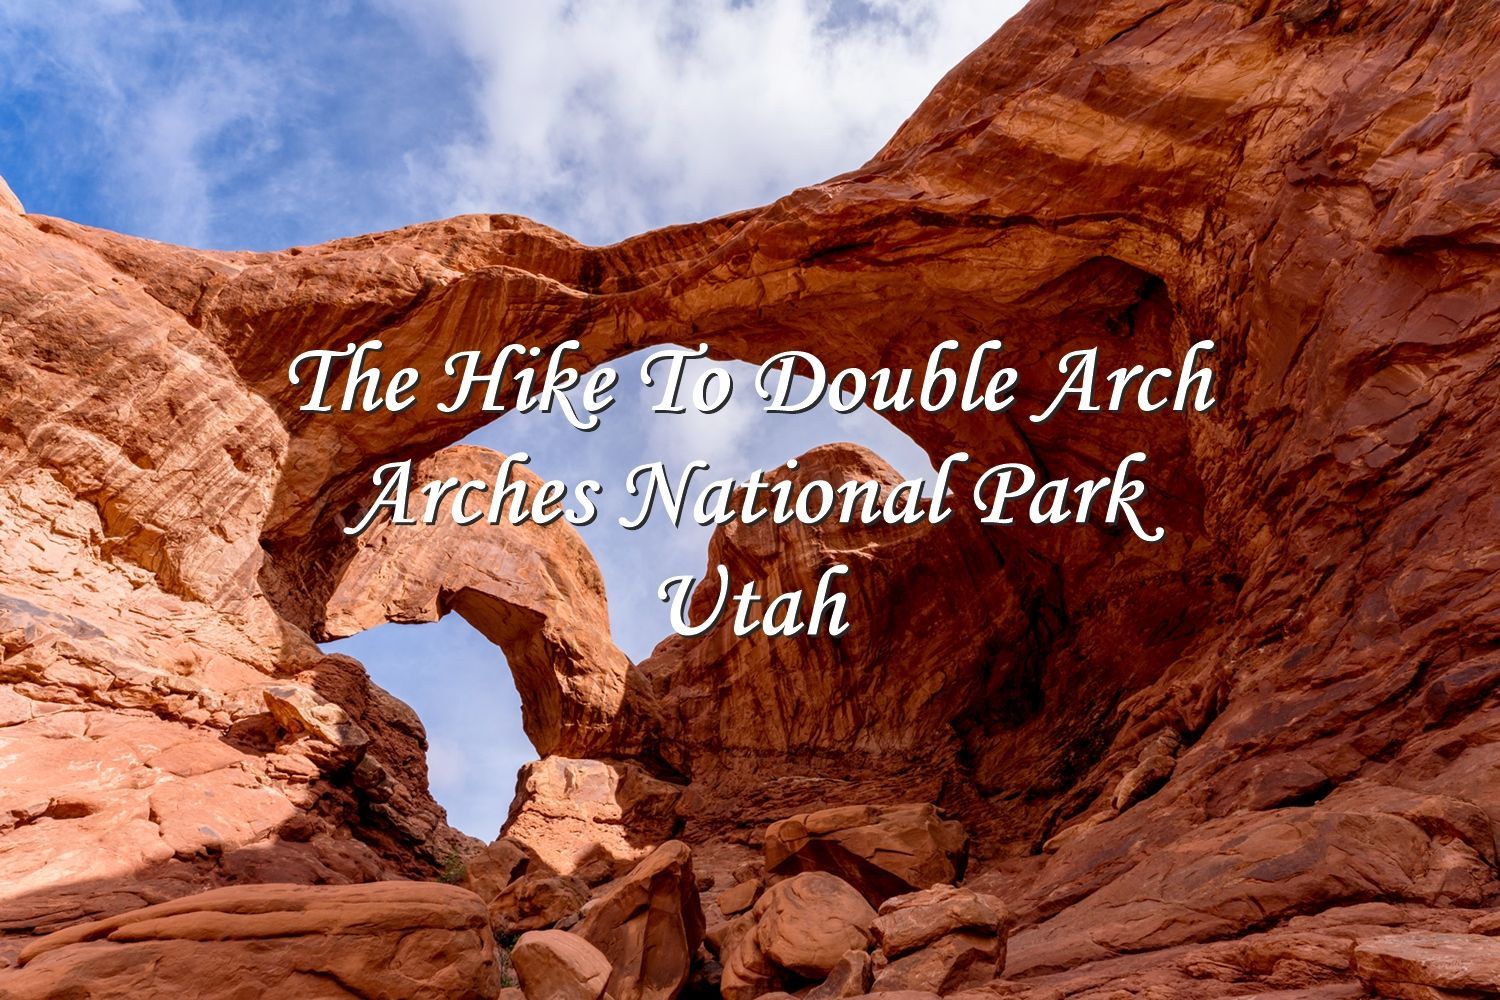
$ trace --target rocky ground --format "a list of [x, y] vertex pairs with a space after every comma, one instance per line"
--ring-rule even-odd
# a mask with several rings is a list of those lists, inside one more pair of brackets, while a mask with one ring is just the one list
[[[1500, 503], [1494, 494], [1500, 265], [1500, 14], [1488, 0], [1037, 0], [951, 73], [869, 164], [760, 209], [593, 249], [515, 216], [470, 216], [280, 253], [214, 253], [156, 244], [30, 214], [0, 185], [0, 991], [0, 997], [58, 996], [495, 996], [514, 971], [529, 1000], [670, 1000], [681, 995], [848, 997], [871, 991], [1037, 997], [1478, 997], [1500, 993], [1496, 823], [1500, 821]], [[499, 456], [454, 444], [486, 418], [474, 411], [309, 415], [285, 375], [291, 357], [379, 335], [388, 369], [411, 365], [435, 381], [453, 350], [578, 340], [596, 365], [651, 344], [706, 341], [717, 356], [752, 360], [811, 346], [833, 367], [915, 366], [938, 341], [1001, 338], [1026, 387], [1051, 386], [1060, 352], [1097, 344], [1103, 366], [1169, 364], [1198, 339], [1214, 339], [1219, 403], [1209, 414], [1061, 414], [1041, 425], [954, 411], [893, 416], [934, 457], [966, 450], [978, 466], [1025, 458], [1055, 476], [1105, 476], [1136, 443], [1149, 442], [1148, 518], [1169, 536], [1149, 545], [1118, 526], [985, 528], [970, 516], [895, 528], [729, 526], [712, 539], [710, 558], [777, 591], [809, 584], [832, 561], [858, 563], [845, 638], [673, 638], [635, 665], [610, 642], [601, 579], [585, 546], [566, 525], [338, 531], [370, 497], [373, 468], [409, 456], [428, 474], [487, 477]], [[424, 731], [411, 711], [315, 642], [390, 621], [429, 621], [452, 610], [505, 650], [540, 759], [525, 769], [503, 838], [486, 846], [452, 831], [427, 792]], [[889, 476], [878, 456], [837, 444], [804, 456], [804, 474]]]

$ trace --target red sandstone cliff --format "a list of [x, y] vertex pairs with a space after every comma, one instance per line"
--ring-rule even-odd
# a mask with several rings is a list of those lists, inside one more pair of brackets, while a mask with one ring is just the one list
[[[42, 932], [220, 885], [254, 882], [341, 883], [430, 874], [451, 850], [470, 851], [426, 794], [421, 724], [347, 658], [321, 655], [312, 640], [457, 610], [506, 651], [539, 754], [559, 758], [530, 772], [511, 827], [560, 859], [577, 831], [609, 825], [615, 861], [680, 834], [706, 870], [747, 856], [769, 822], [821, 806], [925, 800], [961, 820], [972, 838], [969, 878], [1015, 911], [1004, 976], [1023, 995], [1355, 995], [1354, 943], [1395, 930], [1464, 931], [1500, 899], [1494, 830], [1500, 819], [1500, 546], [1493, 451], [1500, 279], [1500, 14], [1484, 0], [1037, 0], [951, 73], [871, 163], [761, 209], [593, 249], [514, 216], [472, 216], [273, 254], [201, 253], [0, 208], [0, 905], [7, 954]], [[483, 476], [495, 457], [451, 445], [485, 419], [481, 413], [301, 414], [284, 372], [294, 355], [379, 334], [386, 364], [433, 372], [454, 349], [579, 339], [595, 364], [651, 343], [706, 340], [718, 356], [753, 360], [812, 344], [831, 366], [915, 366], [938, 341], [1002, 338], [1025, 386], [1043, 387], [1061, 351], [1099, 344], [1104, 363], [1166, 363], [1199, 338], [1216, 340], [1220, 404], [1210, 413], [1025, 422], [954, 413], [895, 418], [934, 457], [964, 449], [981, 464], [1030, 459], [1054, 475], [1107, 475], [1129, 442], [1151, 441], [1150, 516], [1170, 530], [1158, 546], [1110, 529], [984, 529], [965, 516], [916, 531], [725, 530], [712, 543], [722, 560], [776, 581], [807, 581], [834, 554], [858, 553], [863, 632], [846, 640], [671, 640], [634, 666], [609, 641], [599, 573], [569, 528], [391, 530], [347, 541], [338, 528], [379, 464], [399, 456]], [[826, 467], [879, 467], [869, 454], [833, 448], [814, 457]]]

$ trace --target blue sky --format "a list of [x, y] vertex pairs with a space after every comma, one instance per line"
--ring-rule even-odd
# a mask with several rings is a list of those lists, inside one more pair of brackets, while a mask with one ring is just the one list
[[[0, 172], [29, 210], [170, 242], [221, 249], [277, 249], [472, 211], [521, 213], [597, 244], [647, 229], [749, 207], [860, 164], [876, 150], [947, 70], [1000, 26], [1020, 0], [450, 0], [324, 3], [109, 0], [64, 4], [10, 0], [0, 9]], [[633, 533], [614, 520], [633, 506], [617, 484], [640, 461], [707, 459], [715, 474], [742, 476], [829, 441], [853, 440], [870, 446], [908, 476], [927, 473], [926, 455], [872, 413], [768, 416], [754, 407], [748, 366], [734, 366], [738, 401], [714, 418], [651, 415], [634, 359], [621, 360], [619, 401], [593, 434], [575, 433], [556, 415], [510, 414], [470, 438], [500, 451], [527, 450], [541, 476], [605, 482], [604, 514], [584, 532], [605, 574], [616, 641], [637, 660], [668, 632], [667, 609], [654, 598], [660, 578], [704, 570], [706, 531], [654, 522]], [[520, 730], [517, 697], [499, 652], [451, 615], [438, 625], [381, 627], [331, 647], [361, 658], [377, 681], [417, 709], [429, 731], [433, 791], [459, 829], [487, 839], [495, 836], [512, 795], [516, 768], [536, 755]]]

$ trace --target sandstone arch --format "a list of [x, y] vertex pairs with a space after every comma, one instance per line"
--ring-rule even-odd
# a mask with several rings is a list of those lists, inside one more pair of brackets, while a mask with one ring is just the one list
[[[314, 630], [319, 639], [343, 638], [384, 622], [431, 622], [452, 609], [504, 652], [521, 695], [523, 726], [540, 756], [586, 757], [601, 750], [634, 757], [655, 741], [653, 698], [625, 655], [611, 642], [603, 581], [586, 544], [566, 522], [460, 526], [445, 507], [439, 522], [429, 527], [404, 528], [384, 519], [357, 537]], [[492, 479], [503, 456], [474, 446], [453, 446], [413, 466], [413, 483], [437, 479]], [[524, 468], [517, 477], [533, 491], [541, 482]]]
[[[1155, 509], [1173, 540], [1152, 548], [1101, 532], [984, 534], [1030, 630], [1014, 638], [1035, 696], [1016, 713], [966, 712], [949, 720], [960, 745], [896, 781], [970, 813], [986, 858], [1017, 857], [1023, 921], [1059, 923], [1015, 949], [1029, 970], [1099, 957], [1094, 928], [1123, 912], [1157, 918], [1151, 857], [1191, 860], [1286, 843], [1312, 884], [1306, 899], [1256, 901], [1258, 921], [1308, 908], [1395, 896], [1416, 906], [1445, 898], [1427, 877], [1460, 871], [1466, 899], [1485, 898], [1483, 838], [1466, 833], [1437, 843], [1404, 817], [1411, 795], [1467, 794], [1494, 822], [1494, 641], [1500, 622], [1493, 585], [1495, 384], [1496, 100], [1500, 23], [1483, 3], [1128, 0], [1107, 4], [1036, 2], [950, 74], [885, 149], [866, 166], [757, 210], [593, 249], [513, 216], [473, 216], [274, 254], [202, 254], [0, 210], [8, 364], [0, 373], [8, 538], [51, 538], [87, 579], [87, 589], [1, 550], [12, 586], [34, 607], [104, 624], [151, 653], [168, 646], [160, 621], [190, 622], [186, 675], [210, 690], [302, 668], [317, 657], [308, 636], [361, 552], [327, 530], [382, 460], [438, 454], [482, 419], [413, 411], [391, 420], [300, 415], [283, 373], [296, 352], [380, 333], [391, 363], [433, 371], [454, 346], [578, 339], [596, 364], [649, 343], [707, 340], [719, 356], [758, 360], [781, 345], [815, 343], [833, 365], [895, 364], [943, 334], [969, 342], [997, 330], [1035, 365], [1075, 338], [1172, 355], [1205, 333], [1217, 339], [1224, 394], [1209, 419], [1111, 423], [1112, 434], [1161, 443]], [[1042, 429], [915, 420], [903, 428], [935, 454], [958, 445], [981, 457], [1028, 454], [1060, 472], [1098, 464], [1106, 444], [1085, 421], [1060, 418]], [[603, 706], [558, 679], [560, 746], [574, 720], [596, 750], [608, 748], [619, 672], [607, 649], [598, 655]], [[722, 750], [667, 682], [697, 654], [651, 665], [660, 718], [700, 762]], [[1243, 914], [1201, 919], [1238, 889], [1204, 874], [1170, 924], [1194, 940], [1258, 927]], [[1186, 745], [1167, 784], [1145, 799], [1114, 795], [1140, 749], [1165, 730]], [[1411, 866], [1354, 885], [1317, 877], [1389, 834], [1415, 852]], [[418, 590], [441, 603], [476, 587], [434, 576]], [[761, 754], [766, 777], [809, 769], [775, 747]], [[706, 803], [699, 837], [737, 818]], [[911, 663], [937, 677], [954, 664]], [[1108, 939], [1115, 952], [1152, 944]]]

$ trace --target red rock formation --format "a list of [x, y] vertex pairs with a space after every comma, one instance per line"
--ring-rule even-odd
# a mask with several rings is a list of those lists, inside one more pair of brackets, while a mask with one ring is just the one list
[[821, 983], [851, 950], [863, 954], [870, 947], [875, 912], [853, 886], [833, 874], [817, 871], [795, 875], [777, 883], [759, 899], [752, 910], [733, 920], [725, 930], [719, 951], [723, 962], [721, 992], [726, 1000], [750, 1000], [763, 994]]
[[[318, 633], [325, 638], [343, 638], [386, 621], [425, 622], [454, 609], [505, 652], [519, 687], [528, 693], [522, 707], [525, 730], [540, 753], [579, 754], [602, 741], [616, 752], [641, 756], [651, 722], [631, 713], [632, 706], [650, 701], [642, 691], [626, 692], [632, 677], [629, 661], [610, 641], [603, 581], [590, 553], [575, 532], [528, 522], [475, 528], [453, 522], [451, 508], [444, 506], [439, 521], [428, 530], [413, 532], [385, 517], [354, 540], [333, 592], [327, 596]], [[413, 467], [413, 483], [447, 479], [492, 481], [504, 457], [484, 449], [460, 445], [443, 450]], [[522, 466], [513, 477], [536, 491], [541, 481]]]
[[526, 996], [538, 1000], [597, 1000], [604, 995], [611, 971], [610, 963], [598, 950], [578, 936], [555, 930], [527, 932], [517, 943], [511, 956]]
[[1446, 997], [1482, 996], [1493, 991], [1500, 978], [1500, 941], [1469, 935], [1433, 934], [1415, 934], [1379, 938], [1361, 945], [1355, 952], [1355, 965], [1362, 981], [1379, 995], [1389, 996]]
[[950, 883], [961, 877], [967, 863], [967, 838], [961, 824], [942, 819], [931, 804], [902, 804], [884, 808], [859, 806], [831, 809], [793, 817], [771, 825], [765, 832], [765, 869], [771, 877], [785, 877], [809, 870], [836, 873], [876, 907], [891, 897], [937, 884]]
[[575, 931], [604, 955], [613, 969], [605, 992], [619, 1000], [672, 1000], [682, 992], [704, 934], [704, 921], [689, 848], [679, 841], [668, 841], [652, 852], [594, 902]]
[[[765, 822], [828, 805], [933, 800], [967, 823], [983, 886], [1017, 911], [1007, 970], [1017, 989], [1222, 995], [1247, 983], [1357, 986], [1346, 945], [1398, 929], [1463, 932], [1453, 912], [1493, 905], [1500, 738], [1495, 470], [1500, 120], [1500, 16], [1481, 0], [1037, 0], [954, 70], [870, 164], [757, 210], [592, 249], [513, 216], [473, 216], [274, 254], [187, 251], [30, 215], [0, 194], [0, 807], [6, 931], [25, 934], [234, 880], [342, 881], [425, 871], [459, 845], [424, 792], [421, 727], [345, 658], [320, 655], [312, 639], [458, 609], [507, 649], [540, 752], [638, 764], [681, 785], [686, 838], [706, 848], [754, 839]], [[436, 392], [401, 414], [304, 414], [285, 370], [299, 352], [380, 336], [387, 370], [410, 364], [433, 386], [453, 349], [578, 339], [592, 364], [648, 344], [706, 340], [717, 356], [752, 360], [810, 344], [833, 366], [913, 366], [939, 341], [1001, 337], [1026, 389], [1016, 412], [1035, 412], [1060, 382], [1053, 364], [1069, 348], [1098, 345], [1102, 364], [1167, 364], [1200, 338], [1214, 339], [1218, 406], [1207, 415], [1061, 414], [1043, 424], [950, 412], [893, 418], [932, 455], [1036, 462], [1052, 476], [1101, 476], [1138, 445], [1148, 451], [1146, 516], [1170, 533], [1155, 546], [1108, 527], [978, 529], [966, 515], [924, 532], [721, 532], [712, 547], [746, 572], [797, 582], [834, 554], [873, 553], [854, 577], [868, 632], [848, 643], [672, 641], [634, 668], [605, 639], [597, 577], [570, 530], [432, 529], [347, 540], [338, 529], [382, 462], [407, 456], [465, 469], [481, 455], [444, 451], [486, 416], [438, 413]], [[868, 454], [826, 449], [809, 459], [886, 474]], [[514, 586], [564, 562], [574, 567], [541, 590]]]
[[488, 1000], [500, 987], [495, 949], [482, 904], [470, 893], [453, 887], [419, 883], [385, 882], [362, 886], [312, 888], [280, 885], [229, 887], [74, 927], [32, 944], [20, 955], [21, 970], [6, 976], [5, 996], [22, 1000], [82, 996], [103, 1000], [219, 996], [285, 995], [310, 998], [362, 996], [386, 998]]

